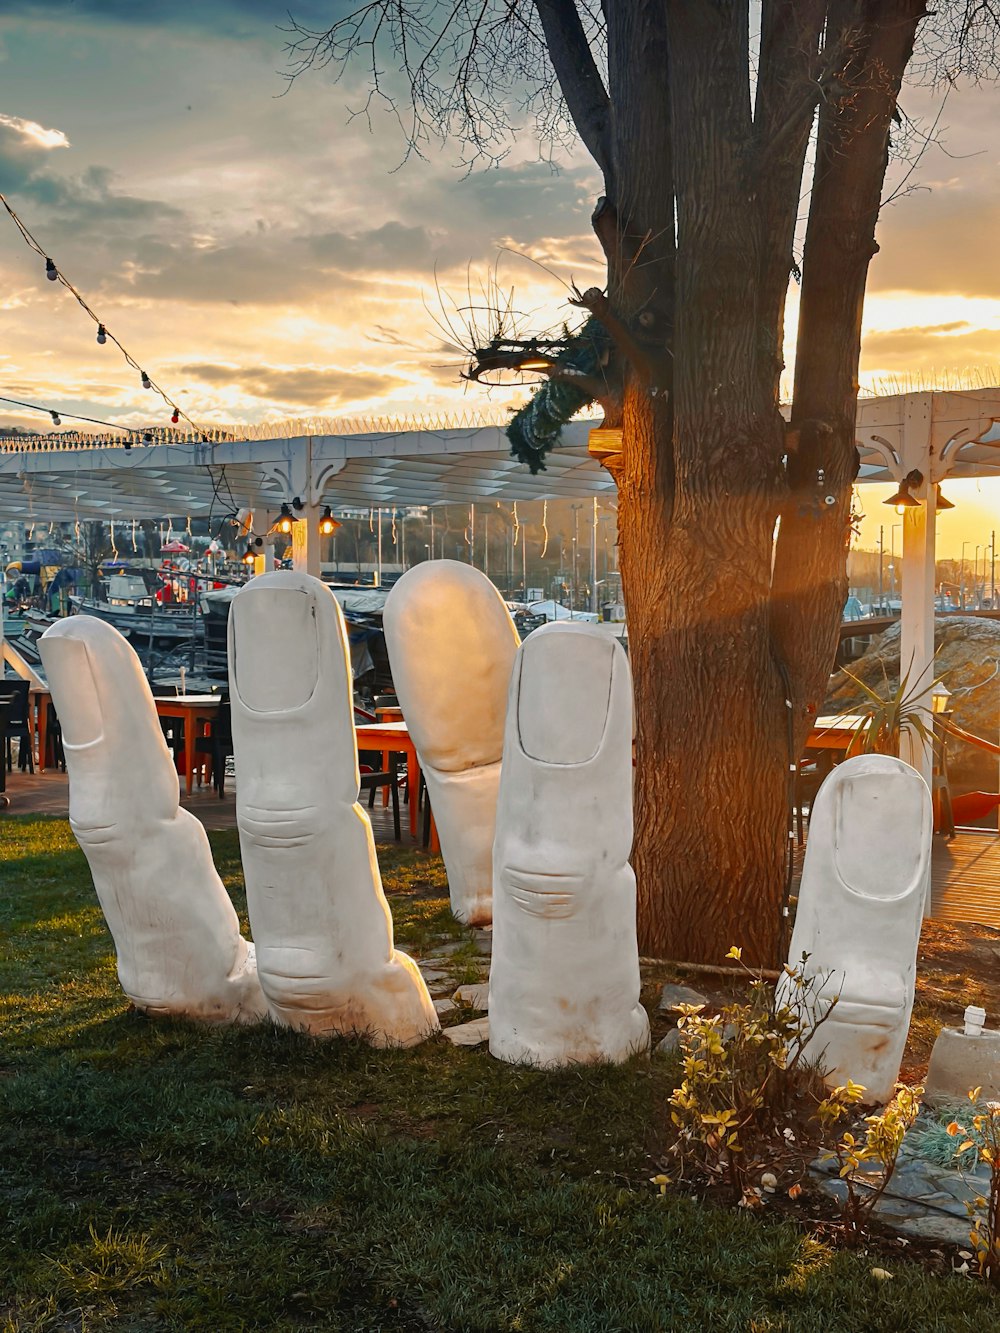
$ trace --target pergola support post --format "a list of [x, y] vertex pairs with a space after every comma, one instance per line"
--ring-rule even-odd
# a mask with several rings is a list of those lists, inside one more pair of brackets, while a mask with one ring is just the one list
[[[924, 479], [919, 496], [920, 504], [903, 511], [903, 535], [900, 680], [906, 679], [909, 702], [919, 710], [929, 734], [932, 728], [931, 689], [934, 679], [934, 634], [936, 547], [936, 488], [931, 477], [933, 397], [930, 393], [906, 395], [903, 406], [902, 437], [902, 459], [905, 472], [917, 469]], [[933, 746], [911, 731], [904, 731], [900, 739], [900, 757], [917, 769], [930, 786], [933, 766]]]

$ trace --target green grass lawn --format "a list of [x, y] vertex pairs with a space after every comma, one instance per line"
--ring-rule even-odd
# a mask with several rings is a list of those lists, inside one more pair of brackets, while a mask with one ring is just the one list
[[[457, 1050], [441, 1037], [410, 1051], [379, 1052], [347, 1041], [317, 1042], [276, 1028], [218, 1030], [146, 1019], [131, 1011], [117, 984], [112, 950], [84, 862], [65, 821], [5, 817], [0, 824], [0, 1329], [9, 1330], [406, 1330], [532, 1331], [787, 1330], [791, 1333], [1000, 1329], [1000, 1305], [976, 1284], [895, 1263], [892, 1282], [870, 1276], [885, 1261], [832, 1251], [786, 1224], [658, 1195], [648, 1180], [676, 1070], [663, 1060], [548, 1074], [506, 1067], [480, 1049]], [[441, 864], [420, 854], [379, 848], [400, 946], [427, 956], [440, 940], [468, 937], [448, 914]], [[210, 834], [220, 873], [244, 915], [236, 834]], [[471, 943], [454, 955], [456, 974], [471, 966]]]

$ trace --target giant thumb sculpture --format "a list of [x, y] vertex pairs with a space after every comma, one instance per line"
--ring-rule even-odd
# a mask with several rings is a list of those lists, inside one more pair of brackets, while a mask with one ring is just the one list
[[[813, 806], [789, 959], [790, 967], [812, 981], [816, 992], [806, 1002], [820, 1019], [835, 996], [839, 999], [805, 1047], [806, 1058], [819, 1061], [832, 1085], [852, 1080], [866, 1087], [865, 1101], [883, 1103], [892, 1096], [906, 1041], [914, 997], [917, 952], [929, 876], [932, 823], [931, 797], [918, 771], [893, 756], [873, 754], [854, 757], [838, 765], [822, 785]], [[785, 974], [779, 983], [778, 1000], [794, 1003], [796, 983]]]
[[469, 925], [489, 925], [492, 911], [492, 853], [508, 684], [520, 637], [495, 586], [475, 568], [452, 560], [424, 561], [403, 575], [387, 597], [382, 621], [396, 690], [421, 765], [438, 829], [454, 915]]
[[632, 690], [627, 656], [613, 637], [592, 626], [561, 622], [534, 631], [520, 648], [511, 679], [494, 852], [494, 925], [489, 1000], [491, 1054], [506, 1061], [549, 1067], [596, 1061], [622, 1061], [649, 1046], [649, 1023], [640, 1001], [635, 880], [628, 859], [632, 842]]
[[252, 1021], [267, 1012], [257, 978], [252, 947], [241, 937], [236, 913], [215, 869], [206, 833], [194, 815], [179, 807], [178, 775], [160, 728], [151, 692], [135, 652], [116, 629], [95, 617], [80, 615], [59, 621], [45, 632], [38, 645], [61, 724], [70, 789], [70, 825], [88, 860], [101, 906], [113, 937], [121, 986], [138, 1009], [151, 1013], [211, 1021]]
[[392, 922], [381, 883], [370, 822], [358, 802], [359, 782], [348, 642], [341, 609], [329, 589], [312, 576], [281, 571], [254, 577], [233, 600], [229, 622], [229, 661], [232, 723], [237, 766], [237, 816], [251, 924], [257, 944], [258, 974], [274, 1018], [317, 1035], [360, 1035], [379, 1046], [414, 1044], [439, 1029], [436, 1012], [415, 962], [393, 947]]

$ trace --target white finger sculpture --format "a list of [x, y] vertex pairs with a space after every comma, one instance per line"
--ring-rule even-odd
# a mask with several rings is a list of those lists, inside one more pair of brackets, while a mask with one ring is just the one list
[[491, 581], [473, 567], [452, 560], [422, 562], [405, 574], [393, 588], [384, 607], [383, 623], [396, 691], [426, 780], [448, 878], [452, 910], [457, 919], [471, 925], [488, 925], [491, 919], [493, 842], [508, 685], [520, 638], [505, 605]]
[[70, 791], [70, 825], [89, 863], [100, 903], [115, 943], [121, 986], [137, 1008], [148, 1013], [222, 1022], [257, 1020], [267, 1011], [256, 975], [253, 948], [241, 937], [236, 913], [215, 869], [204, 828], [193, 815], [179, 807], [178, 775], [160, 728], [151, 692], [135, 652], [117, 630], [97, 618], [81, 615], [58, 621], [40, 639], [41, 656], [61, 724]]
[[489, 1000], [491, 1054], [506, 1061], [548, 1067], [599, 1061], [619, 1062], [649, 1047], [649, 1022], [640, 1000], [635, 881], [628, 859], [632, 843], [632, 693], [628, 659], [615, 638], [591, 626], [557, 622], [533, 632], [519, 649], [510, 687], [494, 853], [494, 925]]
[[[788, 965], [812, 980], [815, 989], [807, 1005], [820, 1018], [835, 995], [840, 998], [806, 1046], [806, 1057], [821, 1063], [831, 1087], [850, 1079], [866, 1088], [865, 1102], [883, 1103], [891, 1097], [899, 1071], [914, 999], [917, 950], [929, 878], [932, 819], [931, 798], [920, 773], [895, 757], [875, 754], [854, 757], [837, 766], [821, 787], [813, 806]], [[779, 999], [793, 1003], [797, 986], [785, 977], [779, 988]]]
[[391, 917], [382, 887], [369, 819], [358, 803], [359, 783], [348, 643], [341, 609], [330, 591], [318, 579], [292, 572], [273, 572], [253, 579], [234, 598], [229, 620], [229, 663], [232, 723], [237, 767], [237, 816], [251, 925], [257, 945], [258, 974], [274, 1018], [317, 1035], [362, 1035], [378, 1046], [414, 1044], [439, 1029], [437, 1014], [415, 962], [394, 949]]

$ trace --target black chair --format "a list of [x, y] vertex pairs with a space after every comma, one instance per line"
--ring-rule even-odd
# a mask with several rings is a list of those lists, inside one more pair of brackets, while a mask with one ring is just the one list
[[61, 724], [54, 706], [50, 701], [47, 705], [46, 746], [46, 763], [61, 771], [66, 773], [66, 766]]
[[5, 704], [6, 718], [4, 738], [6, 769], [9, 773], [13, 770], [12, 751], [12, 741], [16, 738], [19, 742], [19, 770], [34, 773], [34, 765], [31, 742], [32, 738], [28, 723], [29, 695], [30, 682], [26, 680], [0, 680], [0, 703]]
[[10, 799], [6, 794], [6, 765], [4, 761], [7, 745], [7, 723], [10, 706], [9, 700], [5, 697], [0, 697], [0, 809], [4, 809], [10, 806]]
[[[369, 791], [368, 809], [373, 809], [376, 791], [384, 787], [389, 787], [393, 813], [394, 836], [396, 841], [401, 841], [398, 765], [398, 755], [394, 752], [389, 752], [388, 757], [389, 769], [384, 771], [360, 771], [360, 791]], [[368, 759], [373, 759], [377, 763], [381, 762], [381, 755], [377, 752], [361, 752], [358, 759], [362, 764]]]
[[194, 747], [196, 754], [208, 754], [211, 762], [212, 782], [219, 799], [223, 799], [225, 792], [225, 782], [226, 760], [234, 754], [234, 749], [231, 720], [231, 707], [228, 697], [223, 697], [215, 717], [210, 720], [208, 735], [195, 739]]
[[[184, 723], [182, 719], [159, 717], [159, 723], [168, 746], [176, 761], [178, 756], [184, 751]], [[158, 685], [154, 684], [150, 686], [154, 698], [176, 698], [179, 692], [177, 685]]]

